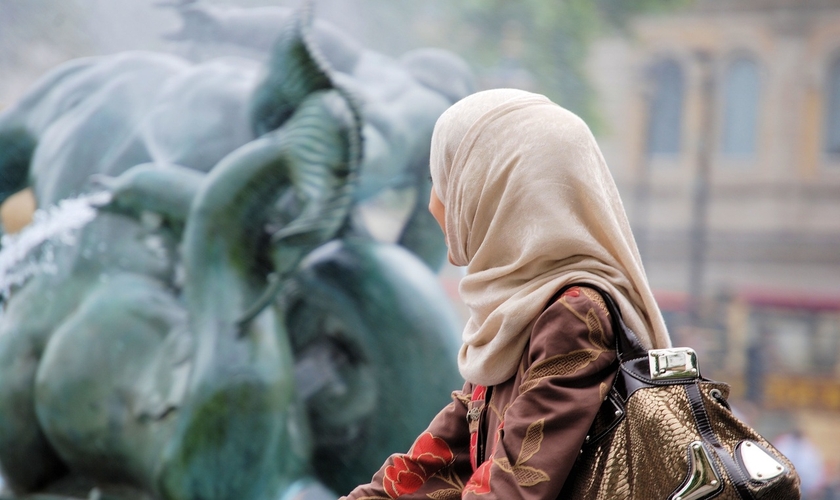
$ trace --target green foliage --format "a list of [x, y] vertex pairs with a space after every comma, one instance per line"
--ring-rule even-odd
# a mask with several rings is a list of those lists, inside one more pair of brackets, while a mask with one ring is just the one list
[[553, 100], [575, 112], [596, 128], [599, 122], [594, 91], [585, 73], [585, 63], [589, 48], [596, 37], [611, 31], [626, 32], [629, 18], [637, 14], [661, 11], [686, 5], [689, 0], [466, 0], [445, 3], [441, 0], [436, 0], [446, 27], [436, 32], [456, 39], [446, 44], [448, 48], [459, 53], [475, 66], [480, 78], [495, 86], [506, 78], [498, 72], [516, 70], [531, 77], [533, 90], [546, 94]]

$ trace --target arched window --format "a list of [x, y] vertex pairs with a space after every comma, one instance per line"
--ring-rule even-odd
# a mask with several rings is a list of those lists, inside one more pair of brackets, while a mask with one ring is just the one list
[[753, 59], [745, 57], [739, 57], [731, 62], [726, 71], [723, 91], [724, 109], [723, 135], [721, 144], [722, 152], [727, 156], [744, 158], [753, 156], [756, 151], [756, 143], [759, 105], [760, 81], [758, 66]]
[[655, 64], [651, 69], [651, 76], [653, 87], [653, 92], [650, 103], [650, 117], [648, 135], [648, 152], [652, 155], [676, 155], [680, 151], [684, 80], [682, 69], [674, 59], [666, 59]]
[[826, 112], [826, 138], [825, 143], [826, 153], [832, 156], [840, 156], [840, 54], [834, 58], [829, 68], [827, 76], [826, 94], [825, 98], [827, 105]]

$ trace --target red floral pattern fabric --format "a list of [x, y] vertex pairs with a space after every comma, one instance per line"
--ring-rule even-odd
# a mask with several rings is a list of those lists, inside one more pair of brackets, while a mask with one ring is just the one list
[[409, 457], [418, 463], [426, 469], [435, 471], [451, 463], [454, 458], [453, 453], [446, 442], [428, 432], [424, 432], [416, 441], [409, 453]]
[[469, 493], [480, 495], [490, 493], [491, 489], [491, 469], [494, 462], [488, 461], [484, 461], [470, 478], [463, 491], [462, 496], [466, 496]]
[[477, 461], [477, 453], [478, 435], [478, 431], [470, 433], [470, 451], [469, 449], [470, 456], [470, 463], [472, 470], [476, 470], [478, 466]]
[[397, 498], [403, 495], [415, 492], [428, 480], [430, 476], [453, 461], [454, 455], [445, 441], [432, 435], [428, 432], [424, 432], [418, 438], [407, 455], [394, 458], [393, 463], [385, 467], [383, 487], [390, 498]]
[[420, 465], [415, 462], [404, 457], [396, 457], [391, 465], [387, 466], [385, 470], [385, 477], [383, 481], [383, 487], [390, 498], [397, 498], [402, 495], [415, 492], [424, 484], [427, 479], [425, 471]]
[[486, 396], [486, 387], [481, 385], [476, 385], [473, 390], [471, 398], [472, 401], [484, 400]]

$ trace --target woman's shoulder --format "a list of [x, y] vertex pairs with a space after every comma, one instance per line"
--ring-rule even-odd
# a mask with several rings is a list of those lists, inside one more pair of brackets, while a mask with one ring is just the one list
[[609, 323], [610, 317], [610, 313], [606, 301], [600, 292], [595, 288], [584, 285], [568, 287], [563, 292], [556, 295], [550, 300], [546, 307], [538, 318], [537, 323], [541, 320], [549, 320], [556, 316], [583, 316], [584, 318], [591, 314], [594, 314], [604, 319]]
[[602, 350], [611, 349], [613, 344], [613, 334], [611, 326], [611, 316], [605, 301], [599, 292], [593, 288], [581, 285], [571, 287], [554, 297], [535, 322], [531, 337], [531, 355], [549, 355], [585, 349], [594, 349]]

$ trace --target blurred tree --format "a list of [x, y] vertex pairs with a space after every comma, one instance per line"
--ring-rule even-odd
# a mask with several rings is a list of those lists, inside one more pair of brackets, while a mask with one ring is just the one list
[[510, 86], [527, 88], [543, 93], [581, 116], [597, 129], [599, 123], [594, 91], [586, 76], [584, 67], [590, 45], [596, 37], [611, 32], [629, 33], [628, 21], [633, 15], [677, 8], [687, 4], [692, 0], [464, 0], [457, 2], [434, 0], [427, 3], [426, 14], [432, 14], [442, 26], [433, 30], [423, 29], [421, 35], [425, 42], [442, 45], [461, 54], [475, 66], [481, 80], [487, 87]]
[[[594, 38], [611, 31], [629, 32], [627, 22], [633, 15], [681, 7], [692, 0], [459, 0], [429, 0], [422, 2], [383, 0], [316, 0], [317, 13], [359, 37], [365, 46], [396, 56], [415, 47], [432, 45], [454, 51], [471, 63], [484, 87], [513, 86], [541, 92], [580, 115], [596, 129], [599, 123], [594, 91], [586, 76], [584, 66], [589, 48]], [[12, 74], [30, 66], [38, 74], [61, 60], [112, 50], [108, 46], [95, 48], [94, 32], [113, 42], [112, 38], [101, 34], [115, 21], [113, 12], [99, 8], [93, 10], [106, 19], [94, 19], [90, 7], [101, 7], [102, 1], [84, 0], [0, 0], [0, 72]], [[249, 6], [272, 5], [298, 6], [301, 0], [202, 0], [211, 4]], [[154, 2], [147, 0], [126, 0], [121, 7], [134, 13], [154, 9]], [[139, 48], [147, 43], [135, 40], [137, 47], [128, 42], [121, 45]], [[0, 83], [0, 101], [4, 87]], [[145, 30], [151, 27], [141, 22]]]

